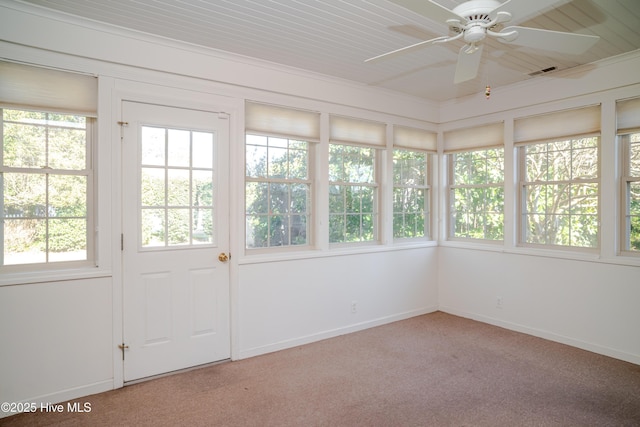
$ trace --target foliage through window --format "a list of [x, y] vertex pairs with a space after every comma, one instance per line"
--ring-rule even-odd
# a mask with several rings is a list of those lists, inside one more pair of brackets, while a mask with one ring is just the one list
[[2, 265], [45, 264], [72, 261], [87, 261], [90, 257], [92, 242], [90, 205], [92, 180], [90, 154], [91, 124], [93, 120], [82, 116], [44, 112], [2, 109], [2, 145], [0, 170], [2, 181], [1, 213], [2, 227]]
[[599, 136], [577, 138], [524, 145], [521, 149], [522, 211], [522, 239], [523, 243], [546, 245], [588, 248], [597, 248], [599, 244]]
[[640, 133], [631, 133], [633, 134], [622, 135], [622, 139], [625, 153], [624, 176], [623, 180], [625, 199], [625, 250], [640, 251]]
[[449, 155], [450, 185], [449, 189], [450, 205], [450, 237], [492, 240], [502, 240], [504, 236], [504, 148], [499, 148], [486, 149], [453, 153]]
[[377, 211], [378, 189], [376, 178], [376, 148], [364, 147], [341, 144], [330, 144], [329, 149], [329, 243], [369, 242], [377, 240]]
[[246, 248], [258, 248], [309, 245], [309, 231], [311, 188], [309, 167], [310, 161], [310, 142], [293, 139], [260, 135], [246, 134], [246, 177], [245, 182]]
[[428, 224], [429, 214], [430, 187], [428, 180], [428, 164], [429, 154], [425, 152], [400, 149], [395, 149], [393, 153], [393, 177], [394, 181], [393, 200], [393, 238], [415, 238], [428, 236], [429, 232]]
[[143, 126], [141, 142], [141, 247], [150, 248], [210, 244], [215, 243], [214, 210], [215, 193], [214, 176], [215, 142], [213, 133], [149, 126]]

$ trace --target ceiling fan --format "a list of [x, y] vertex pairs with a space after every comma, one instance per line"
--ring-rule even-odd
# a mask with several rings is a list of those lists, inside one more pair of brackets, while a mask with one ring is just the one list
[[599, 40], [598, 36], [578, 34], [516, 26], [501, 27], [503, 23], [511, 22], [516, 23], [540, 14], [552, 7], [566, 2], [566, 0], [507, 0], [503, 2], [496, 0], [470, 0], [460, 4], [451, 10], [431, 0], [388, 0], [391, 2], [431, 19], [447, 23], [452, 34], [423, 41], [367, 59], [367, 62], [389, 57], [432, 44], [451, 42], [460, 39], [464, 40], [465, 44], [460, 50], [453, 83], [461, 83], [475, 78], [478, 72], [483, 48], [483, 40], [488, 37], [492, 37], [503, 43], [567, 54], [582, 54]]

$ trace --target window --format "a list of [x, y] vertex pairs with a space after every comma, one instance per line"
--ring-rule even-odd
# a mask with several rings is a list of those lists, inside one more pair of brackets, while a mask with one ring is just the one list
[[316, 144], [319, 140], [319, 114], [314, 112], [284, 108], [276, 106], [247, 102], [246, 107], [245, 165], [245, 220], [246, 248], [251, 249], [285, 247], [296, 248], [313, 245], [311, 227], [313, 187], [313, 155]]
[[2, 161], [0, 167], [2, 182], [2, 265], [45, 264], [69, 261], [87, 261], [91, 257], [92, 239], [92, 176], [90, 152], [93, 119], [77, 115], [9, 109], [2, 109]]
[[246, 204], [247, 248], [302, 245], [308, 244], [310, 210], [311, 182], [309, 178], [309, 143], [305, 141], [260, 135], [246, 134]]
[[141, 189], [140, 212], [141, 218], [141, 248], [169, 248], [177, 246], [215, 244], [216, 231], [213, 225], [216, 194], [214, 167], [215, 161], [215, 141], [213, 133], [151, 126], [141, 126], [141, 160], [140, 167]]
[[379, 165], [380, 149], [386, 145], [386, 124], [338, 116], [332, 116], [330, 120], [329, 169], [328, 173], [329, 187], [329, 244], [378, 241]]
[[632, 251], [640, 251], [640, 132], [622, 135], [625, 156], [623, 186], [624, 184], [625, 218], [625, 249]]
[[622, 202], [623, 224], [620, 228], [621, 232], [621, 250], [640, 256], [640, 98], [633, 98], [618, 101], [616, 106], [618, 134], [622, 149], [622, 160], [621, 165], [622, 177], [621, 181], [622, 189]]
[[329, 150], [329, 243], [361, 242], [377, 240], [377, 212], [378, 186], [376, 180], [376, 150], [372, 148], [335, 144], [331, 144]]
[[521, 147], [522, 183], [522, 217], [523, 243], [592, 248], [597, 248], [599, 243], [599, 172], [598, 151], [599, 137], [592, 136], [532, 144]]
[[0, 269], [7, 271], [33, 271], [94, 265], [95, 230], [96, 224], [93, 208], [94, 192], [94, 178], [92, 154], [97, 108], [97, 79], [91, 76], [8, 62], [0, 60], [0, 145], [0, 246]]
[[540, 245], [558, 248], [562, 247], [596, 249], [600, 243], [599, 209], [600, 181], [599, 153], [600, 105], [556, 112], [516, 120], [514, 124], [514, 138], [519, 151], [520, 207], [520, 243], [528, 245]]
[[502, 240], [504, 236], [504, 148], [493, 148], [492, 149], [468, 151], [449, 154], [450, 183], [449, 192], [450, 212], [451, 216], [449, 233], [451, 237], [491, 240]]
[[394, 181], [393, 198], [393, 238], [408, 238], [427, 237], [429, 233], [429, 208], [430, 192], [428, 167], [430, 155], [426, 152], [396, 148], [393, 152], [393, 177]]
[[499, 122], [490, 124], [445, 132], [444, 139], [448, 165], [448, 238], [455, 239], [497, 241], [504, 239], [504, 150], [503, 146], [504, 124]]

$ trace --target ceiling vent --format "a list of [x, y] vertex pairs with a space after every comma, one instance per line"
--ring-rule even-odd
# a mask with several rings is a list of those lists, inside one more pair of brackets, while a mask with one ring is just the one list
[[531, 77], [539, 75], [544, 74], [557, 70], [557, 68], [556, 66], [552, 66], [547, 68], [532, 72], [527, 75], [531, 76]]

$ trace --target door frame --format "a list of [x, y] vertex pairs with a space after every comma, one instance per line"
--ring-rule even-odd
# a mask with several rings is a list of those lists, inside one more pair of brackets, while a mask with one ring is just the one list
[[[244, 100], [211, 94], [201, 87], [191, 90], [131, 81], [114, 80], [109, 96], [111, 100], [111, 115], [104, 115], [111, 118], [111, 123], [99, 123], [98, 127], [109, 127], [110, 133], [112, 163], [111, 168], [111, 209], [112, 235], [105, 238], [110, 238], [112, 251], [113, 311], [112, 321], [113, 325], [113, 389], [124, 387], [124, 364], [121, 351], [117, 346], [123, 343], [124, 319], [124, 300], [123, 253], [121, 249], [121, 236], [123, 232], [123, 203], [122, 184], [123, 160], [121, 120], [123, 102], [127, 101], [162, 105], [170, 107], [200, 110], [216, 113], [224, 113], [229, 121], [229, 171], [228, 182], [230, 194], [229, 213], [229, 249], [231, 254], [238, 254], [242, 244], [238, 239], [241, 223], [237, 220], [238, 216], [237, 207], [241, 201], [237, 191], [243, 191], [242, 183], [237, 180], [238, 172], [234, 165], [243, 164], [238, 155], [238, 150], [234, 149], [234, 141], [243, 140], [243, 124]], [[237, 261], [239, 257], [235, 256], [229, 262], [229, 288], [230, 338], [231, 360], [237, 360], [239, 351], [238, 322], [238, 310]]]

